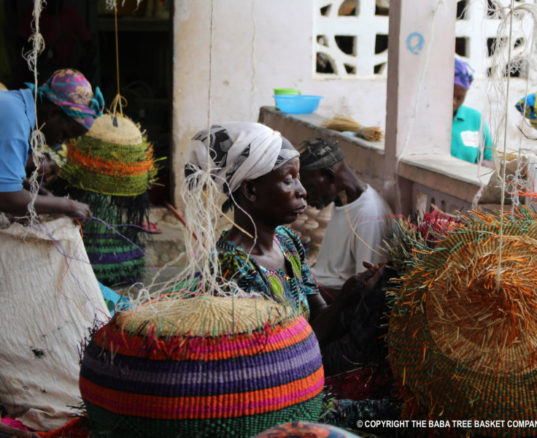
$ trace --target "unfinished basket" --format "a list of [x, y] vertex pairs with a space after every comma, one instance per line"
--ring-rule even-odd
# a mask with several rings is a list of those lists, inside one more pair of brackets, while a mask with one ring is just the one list
[[72, 186], [82, 189], [108, 195], [121, 196], [137, 196], [147, 191], [156, 176], [155, 160], [153, 156], [153, 149], [134, 122], [125, 117], [106, 114], [95, 120], [94, 124], [87, 134], [68, 144], [67, 151], [67, 160], [61, 169], [60, 176], [69, 182]]
[[[500, 238], [500, 220], [497, 216], [473, 213], [459, 224], [454, 224], [451, 233], [427, 254], [414, 260], [415, 267], [403, 278], [389, 322], [389, 357], [395, 374], [421, 409], [430, 418], [442, 419], [507, 420], [533, 419], [537, 414], [537, 226], [533, 216], [526, 210], [522, 210], [512, 217], [506, 217]], [[476, 428], [475, 432], [485, 436], [533, 436], [536, 430], [529, 428]]]

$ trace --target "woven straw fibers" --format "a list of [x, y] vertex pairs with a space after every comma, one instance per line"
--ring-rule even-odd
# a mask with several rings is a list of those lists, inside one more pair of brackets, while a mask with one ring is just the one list
[[93, 126], [87, 134], [67, 144], [67, 161], [61, 168], [60, 177], [68, 181], [71, 186], [84, 190], [108, 195], [129, 197], [141, 195], [148, 190], [155, 179], [157, 172], [152, 146], [142, 135], [138, 127], [131, 120], [117, 115], [118, 128], [113, 125], [113, 117], [109, 115], [103, 115], [96, 120]]
[[[474, 213], [456, 226], [453, 232], [433, 250], [416, 260], [414, 269], [403, 278], [390, 319], [388, 340], [390, 361], [395, 373], [428, 415], [442, 418], [509, 419], [534, 418], [537, 413], [537, 228], [534, 217], [525, 209], [513, 217], [505, 219], [502, 239], [499, 234], [500, 222], [496, 216]], [[486, 436], [503, 436], [506, 431], [490, 429]], [[513, 436], [527, 436], [529, 432], [519, 428]], [[501, 267], [499, 261], [500, 240], [502, 248]], [[498, 268], [500, 283], [497, 287]]]
[[79, 385], [93, 433], [97, 436], [138, 438], [155, 437], [168, 438], [189, 437], [249, 437], [278, 424], [296, 420], [318, 421], [321, 411], [324, 374], [319, 346], [311, 327], [303, 317], [291, 311], [287, 317], [287, 311], [283, 306], [258, 299], [200, 296], [192, 298], [169, 298], [144, 304], [132, 311], [116, 313], [111, 321], [96, 332], [85, 350], [81, 366]]
[[202, 295], [187, 299], [164, 299], [139, 306], [128, 312], [120, 312], [117, 317], [117, 324], [123, 326], [131, 333], [148, 334], [149, 327], [156, 327], [160, 336], [175, 336], [187, 333], [192, 336], [203, 336], [209, 333], [213, 336], [235, 333], [248, 333], [265, 326], [266, 323], [277, 324], [292, 314], [291, 310], [271, 301], [260, 299], [220, 297]]
[[[126, 117], [118, 115], [105, 114], [96, 119], [93, 125], [86, 135], [112, 144], [129, 145], [139, 145], [143, 140], [142, 134], [138, 126], [133, 121]], [[117, 122], [117, 126], [114, 125], [114, 118]]]
[[500, 290], [496, 292], [496, 282], [498, 263], [499, 235], [485, 238], [481, 245], [465, 244], [453, 253], [435, 282], [430, 286], [426, 308], [431, 334], [434, 341], [450, 359], [464, 364], [479, 372], [505, 374], [531, 371], [535, 366], [535, 353], [537, 349], [537, 336], [533, 312], [537, 307], [537, 295], [535, 291], [537, 276], [537, 240], [524, 236], [506, 236], [503, 247], [501, 282]]

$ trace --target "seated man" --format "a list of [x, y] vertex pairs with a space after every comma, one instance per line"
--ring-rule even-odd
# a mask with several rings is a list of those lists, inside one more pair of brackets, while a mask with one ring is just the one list
[[321, 138], [313, 138], [304, 142], [301, 149], [300, 162], [301, 180], [307, 191], [307, 203], [320, 209], [335, 201], [335, 206], [332, 217], [328, 224], [317, 260], [312, 270], [320, 286], [331, 296], [337, 295], [347, 280], [364, 269], [363, 262], [377, 263], [385, 258], [381, 250], [381, 245], [386, 234], [391, 213], [389, 207], [375, 190], [360, 179], [354, 170], [345, 163], [343, 154], [336, 142]]
[[[90, 84], [80, 72], [70, 69], [63, 69], [55, 72], [46, 83], [38, 88], [37, 113], [35, 108], [32, 88], [0, 92], [0, 211], [17, 215], [25, 215], [31, 198], [31, 193], [23, 188], [23, 181], [26, 177], [26, 166], [30, 151], [29, 138], [35, 126], [36, 117], [48, 144], [52, 146], [65, 140], [83, 135], [90, 129], [95, 118], [102, 114], [104, 100], [98, 88], [93, 92]], [[52, 196], [37, 195], [34, 206], [37, 213], [63, 214], [78, 217], [88, 217], [91, 213], [89, 207], [85, 204], [70, 199]]]

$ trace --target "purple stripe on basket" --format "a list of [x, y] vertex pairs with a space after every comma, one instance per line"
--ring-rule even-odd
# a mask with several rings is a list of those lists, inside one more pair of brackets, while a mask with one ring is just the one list
[[126, 261], [134, 260], [140, 258], [144, 256], [144, 253], [141, 249], [137, 248], [136, 249], [124, 252], [100, 253], [88, 253], [88, 257], [91, 264], [107, 264], [118, 263]]
[[110, 367], [110, 354], [92, 343], [88, 347], [81, 368], [81, 375], [94, 383], [107, 388], [125, 392], [163, 396], [190, 396], [215, 395], [251, 391], [279, 386], [305, 377], [323, 366], [316, 337], [312, 334], [302, 342], [283, 349], [267, 353], [219, 361], [157, 361], [118, 355], [114, 355], [114, 365]]

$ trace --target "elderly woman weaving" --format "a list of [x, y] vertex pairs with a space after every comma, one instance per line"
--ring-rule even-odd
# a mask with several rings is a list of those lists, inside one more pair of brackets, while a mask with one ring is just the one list
[[305, 259], [305, 252], [297, 236], [283, 225], [293, 222], [306, 208], [306, 192], [299, 179], [299, 154], [290, 143], [277, 132], [263, 125], [256, 123], [231, 122], [212, 126], [210, 132], [202, 131], [193, 138], [187, 159], [187, 165], [211, 170], [214, 179], [220, 188], [229, 198], [223, 206], [224, 210], [234, 205], [234, 226], [223, 234], [217, 244], [221, 271], [226, 279], [233, 279], [243, 291], [252, 293], [256, 292], [290, 304], [308, 318], [321, 344], [329, 342], [334, 332], [334, 322], [344, 308], [361, 297], [357, 293], [371, 288], [380, 277], [381, 269], [371, 266], [371, 270], [351, 278], [347, 283], [340, 299], [329, 307], [322, 298]]

